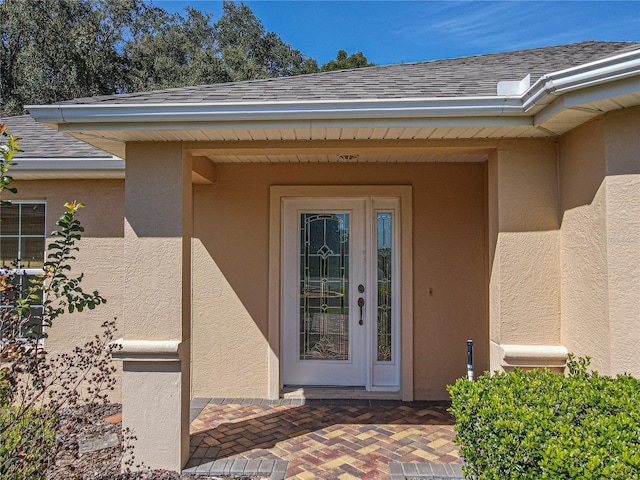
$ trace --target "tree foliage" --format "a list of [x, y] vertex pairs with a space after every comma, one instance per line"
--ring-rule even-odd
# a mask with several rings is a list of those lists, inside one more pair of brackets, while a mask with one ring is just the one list
[[275, 32], [268, 32], [249, 7], [240, 2], [224, 1], [222, 15], [216, 21], [208, 14], [187, 6], [184, 13], [170, 13], [146, 0], [0, 0], [0, 91], [1, 113], [8, 115], [22, 113], [24, 105], [52, 103], [80, 97], [234, 81], [288, 76], [372, 65], [361, 52], [349, 55], [343, 50], [339, 50], [337, 57], [319, 68], [316, 61], [288, 44]]
[[78, 97], [112, 93], [128, 89], [128, 69], [127, 60], [120, 51], [124, 37], [129, 35], [146, 7], [138, 0], [4, 0], [0, 5], [0, 16], [2, 23], [0, 57], [0, 96], [5, 114], [21, 113], [23, 105], [48, 103]]
[[155, 7], [144, 11], [144, 19], [140, 19], [143, 27], [136, 30], [136, 35], [125, 43], [124, 54], [129, 66], [129, 80], [126, 91], [139, 91], [211, 83], [227, 82], [231, 80], [217, 52], [211, 16], [188, 7], [185, 16], [178, 14], [170, 14], [159, 8]]
[[365, 55], [361, 51], [350, 55], [344, 50], [339, 50], [336, 55], [336, 59], [328, 62], [322, 65], [321, 70], [323, 72], [352, 69], [374, 66], [376, 65], [372, 63], [369, 63]]
[[215, 24], [215, 33], [218, 45], [223, 61], [234, 81], [261, 78], [278, 77], [317, 72], [317, 63], [286, 43], [276, 34], [272, 32], [266, 32], [260, 20], [256, 17], [248, 6], [231, 2], [223, 2], [223, 15]]

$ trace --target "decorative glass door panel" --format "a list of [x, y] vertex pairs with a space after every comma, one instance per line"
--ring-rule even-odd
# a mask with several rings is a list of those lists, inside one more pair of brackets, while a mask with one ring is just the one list
[[284, 386], [358, 386], [373, 390], [397, 391], [399, 387], [399, 342], [397, 259], [399, 254], [397, 216], [399, 204], [397, 199], [365, 197], [359, 198], [284, 198], [282, 202], [281, 287], [281, 381]]
[[359, 325], [358, 285], [364, 285], [366, 277], [365, 254], [366, 199], [348, 199], [296, 198], [283, 201], [283, 242], [282, 249], [283, 273], [282, 294], [282, 384], [290, 385], [364, 386], [366, 381], [366, 339], [367, 325]]
[[377, 351], [377, 361], [392, 361], [393, 330], [392, 277], [392, 239], [393, 235], [392, 222], [392, 212], [377, 212], [376, 216], [377, 258], [377, 276], [376, 280], [377, 286], [377, 333], [376, 337]]
[[300, 349], [299, 360], [349, 360], [349, 213], [302, 213], [300, 217], [301, 233], [300, 253]]

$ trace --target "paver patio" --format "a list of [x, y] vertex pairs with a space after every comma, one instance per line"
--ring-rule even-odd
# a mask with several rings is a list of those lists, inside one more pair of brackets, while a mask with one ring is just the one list
[[[438, 462], [459, 465], [458, 447], [453, 443], [453, 420], [444, 406], [421, 402], [334, 400], [326, 401], [310, 400], [304, 401], [286, 400], [278, 402], [238, 400], [230, 399], [213, 399], [205, 405], [191, 424], [192, 446], [192, 457], [185, 470], [197, 473], [240, 473], [259, 470], [268, 476], [275, 467], [281, 472], [271, 478], [285, 477], [294, 479], [375, 479], [390, 478], [390, 464]], [[442, 478], [456, 478], [449, 467]], [[196, 404], [194, 415], [202, 407]]]

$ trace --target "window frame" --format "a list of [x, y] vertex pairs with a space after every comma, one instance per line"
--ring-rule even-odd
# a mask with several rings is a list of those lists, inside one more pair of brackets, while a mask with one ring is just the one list
[[[43, 266], [40, 268], [24, 268], [22, 265], [21, 251], [23, 238], [37, 238], [40, 236], [33, 234], [22, 236], [22, 208], [20, 208], [19, 216], [18, 220], [19, 224], [18, 233], [14, 235], [10, 234], [4, 235], [0, 223], [0, 242], [5, 238], [18, 238], [18, 251], [16, 260], [20, 260], [17, 267], [7, 266], [2, 265], [2, 260], [0, 260], [0, 273], [3, 275], [23, 276], [26, 280], [31, 276], [44, 274], [44, 265], [47, 259], [47, 217], [48, 209], [46, 200], [41, 200], [22, 199], [18, 200], [11, 200], [11, 205], [0, 205], [0, 209], [7, 206], [22, 205], [44, 205], [44, 210], [42, 235], [44, 246], [42, 253], [42, 260]], [[30, 304], [31, 308], [38, 308], [43, 309], [44, 299], [44, 295], [41, 295], [41, 302], [38, 304]], [[38, 343], [42, 345], [44, 338], [44, 327], [38, 339]], [[16, 339], [26, 341], [24, 337]], [[9, 308], [1, 305], [0, 308]], [[5, 341], [1, 336], [0, 341]], [[22, 288], [20, 294], [22, 294]]]

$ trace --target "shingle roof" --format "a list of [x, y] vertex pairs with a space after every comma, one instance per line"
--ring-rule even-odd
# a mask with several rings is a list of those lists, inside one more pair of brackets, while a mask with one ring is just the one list
[[376, 99], [475, 96], [496, 96], [496, 84], [502, 80], [520, 80], [530, 73], [532, 84], [543, 75], [640, 48], [640, 43], [586, 41], [578, 43], [432, 61], [382, 66], [281, 78], [187, 87], [119, 95], [112, 95], [77, 99], [62, 103], [69, 104], [129, 104], [270, 101]]
[[112, 155], [90, 145], [38, 123], [29, 115], [16, 116], [0, 118], [0, 123], [6, 124], [11, 134], [23, 138], [19, 143], [22, 151], [16, 155], [16, 159], [53, 158], [112, 158]]

